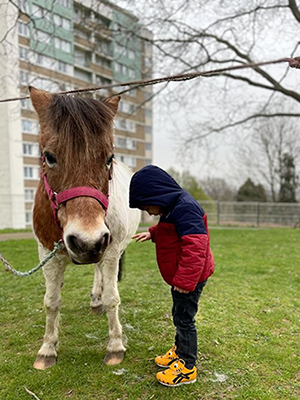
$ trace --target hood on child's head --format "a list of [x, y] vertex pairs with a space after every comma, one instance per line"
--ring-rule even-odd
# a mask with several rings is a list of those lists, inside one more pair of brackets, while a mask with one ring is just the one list
[[171, 210], [177, 202], [179, 196], [182, 194], [183, 190], [169, 174], [157, 166], [149, 165], [136, 172], [132, 177], [130, 185], [129, 203], [131, 208], [138, 208], [151, 205], [156, 205], [160, 206], [165, 210]]

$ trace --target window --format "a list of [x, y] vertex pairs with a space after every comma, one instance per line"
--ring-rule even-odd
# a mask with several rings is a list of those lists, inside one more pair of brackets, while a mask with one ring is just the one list
[[41, 7], [34, 4], [32, 4], [32, 16], [39, 19], [44, 19], [50, 21], [51, 19], [51, 11], [50, 11], [46, 9]]
[[136, 89], [132, 89], [131, 91], [127, 92], [127, 96], [128, 95], [132, 97], [136, 97]]
[[100, 76], [96, 76], [96, 83], [102, 85], [110, 85], [112, 83], [111, 80], [104, 78]]
[[25, 60], [28, 61], [29, 59], [29, 49], [24, 47], [19, 46], [19, 57], [21, 60]]
[[152, 127], [150, 126], [145, 126], [145, 133], [151, 135], [152, 133]]
[[135, 111], [135, 105], [131, 103], [121, 100], [119, 104], [119, 111], [123, 112], [124, 113], [133, 114]]
[[24, 109], [29, 110], [33, 110], [33, 107], [31, 101], [28, 99], [22, 99], [21, 102], [21, 108]]
[[36, 56], [36, 64], [41, 65], [41, 66], [49, 69], [58, 71], [70, 75], [72, 71], [70, 65], [64, 62], [55, 60], [51, 58], [44, 55], [38, 54]]
[[29, 37], [30, 35], [30, 30], [28, 25], [24, 23], [19, 21], [18, 24], [18, 31], [19, 35], [26, 37]]
[[22, 128], [22, 132], [27, 133], [34, 134], [38, 134], [39, 129], [37, 121], [34, 121], [22, 119], [21, 124]]
[[36, 143], [23, 143], [23, 155], [28, 156], [37, 157], [41, 156], [40, 155], [39, 145]]
[[116, 52], [123, 56], [126, 56], [127, 52], [127, 50], [124, 46], [117, 44], [115, 44], [115, 48]]
[[148, 109], [145, 109], [145, 114], [146, 118], [152, 118], [152, 110]]
[[97, 28], [108, 28], [110, 24], [110, 20], [104, 18], [98, 14], [96, 13], [94, 13], [94, 17], [97, 24], [98, 24]]
[[20, 72], [19, 83], [22, 85], [28, 85], [29, 81], [29, 76], [28, 72], [24, 71], [21, 70]]
[[58, 62], [55, 69], [59, 71], [60, 72], [67, 74], [71, 74], [71, 66], [68, 64], [61, 61], [58, 61]]
[[151, 165], [152, 164], [152, 160], [150, 159], [146, 159], [145, 162], [146, 167], [147, 165]]
[[108, 69], [111, 69], [111, 62], [103, 58], [96, 55], [95, 62], [96, 64]]
[[21, 11], [28, 14], [29, 10], [28, 0], [18, 0], [18, 6], [20, 10]]
[[122, 130], [129, 131], [135, 133], [136, 129], [136, 127], [135, 122], [128, 120], [117, 118], [115, 122], [116, 126], [117, 129]]
[[54, 62], [54, 59], [52, 62], [51, 58], [48, 57], [40, 54], [37, 54], [36, 58], [36, 62], [37, 64], [47, 68], [51, 68], [51, 67]]
[[122, 65], [118, 63], [115, 63], [114, 66], [114, 70], [117, 72], [121, 72], [122, 70]]
[[35, 190], [33, 189], [25, 189], [25, 202], [33, 202], [35, 194]]
[[145, 146], [145, 150], [151, 151], [152, 149], [152, 143], [150, 143], [146, 142]]
[[135, 78], [136, 74], [135, 75], [135, 70], [131, 68], [128, 68], [129, 77], [131, 78]]
[[116, 122], [116, 126], [117, 128], [122, 130], [126, 130], [126, 120], [122, 119], [123, 120], [117, 119]]
[[26, 225], [32, 225], [32, 212], [30, 211], [26, 211], [25, 216]]
[[40, 30], [36, 30], [34, 33], [34, 39], [40, 42], [44, 43], [49, 44], [51, 40], [51, 36], [48, 34]]
[[89, 53], [79, 50], [75, 50], [74, 59], [75, 63], [83, 66], [87, 66], [90, 64], [91, 60], [91, 53]]
[[116, 154], [116, 159], [119, 160], [127, 165], [127, 166], [132, 167], [136, 167], [136, 158], [127, 156], [120, 155]]
[[79, 8], [75, 8], [74, 11], [74, 20], [78, 23], [82, 23], [86, 22], [91, 19], [91, 11], [87, 9]]
[[25, 166], [23, 168], [24, 178], [27, 179], [39, 179], [39, 167]]
[[70, 7], [70, 0], [57, 0], [57, 3], [62, 6], [68, 8]]
[[71, 26], [71, 22], [70, 20], [63, 17], [57, 14], [54, 14], [53, 19], [56, 26], [64, 28], [66, 30], [70, 30]]
[[55, 37], [54, 43], [56, 48], [58, 49], [66, 52], [69, 53], [71, 52], [71, 43], [62, 39]]
[[152, 64], [152, 59], [149, 57], [145, 57], [145, 64], [146, 68], [149, 68], [147, 69], [151, 68]]
[[92, 77], [91, 73], [75, 68], [74, 71], [74, 77], [75, 77], [82, 80], [91, 82], [92, 78]]
[[136, 150], [136, 141], [129, 138], [117, 137], [116, 140], [116, 147], [120, 148], [124, 148], [130, 150]]
[[152, 50], [152, 43], [147, 41], [145, 44], [146, 51], [149, 52]]
[[131, 50], [128, 50], [128, 56], [130, 59], [134, 59], [135, 57], [135, 52]]
[[32, 6], [32, 15], [37, 18], [42, 18], [42, 8], [34, 4]]
[[100, 53], [107, 55], [110, 55], [110, 47], [108, 42], [102, 41], [101, 41], [98, 47], [99, 54]]
[[127, 121], [127, 128], [130, 132], [134, 132], [136, 131], [136, 127], [135, 123], [131, 121]]
[[60, 91], [61, 86], [58, 82], [50, 80], [50, 79], [36, 77], [32, 80], [32, 84], [35, 86], [40, 88], [41, 89], [49, 91]]

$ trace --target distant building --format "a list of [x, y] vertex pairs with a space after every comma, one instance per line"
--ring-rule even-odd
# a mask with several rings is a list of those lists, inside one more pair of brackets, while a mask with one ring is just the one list
[[[19, 6], [25, 14], [18, 15], [17, 9], [9, 3], [0, 10], [0, 32], [1, 38], [8, 32], [1, 54], [0, 67], [0, 99], [28, 95], [28, 84], [52, 92], [151, 78], [152, 53], [151, 40], [151, 32], [142, 27], [134, 15], [107, 1], [92, 2], [87, 0], [78, 1], [66, 0], [49, 1], [41, 0], [19, 0]], [[33, 201], [39, 178], [39, 156], [37, 116], [29, 100], [0, 104], [0, 228], [22, 228], [31, 226]], [[152, 162], [152, 88], [149, 86], [123, 94], [115, 121], [115, 157], [136, 170]], [[96, 98], [109, 95], [113, 91], [102, 90], [89, 95]], [[128, 29], [132, 31], [132, 35], [124, 34]]]

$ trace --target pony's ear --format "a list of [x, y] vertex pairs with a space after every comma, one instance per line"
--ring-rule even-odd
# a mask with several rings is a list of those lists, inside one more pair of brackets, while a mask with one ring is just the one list
[[117, 113], [119, 102], [121, 98], [120, 96], [116, 96], [106, 100], [106, 102], [110, 107], [112, 110], [115, 116], [116, 112]]
[[29, 86], [30, 95], [31, 101], [34, 107], [38, 114], [40, 114], [49, 104], [51, 100], [51, 94], [48, 93], [42, 90], [39, 90], [33, 87], [34, 86]]

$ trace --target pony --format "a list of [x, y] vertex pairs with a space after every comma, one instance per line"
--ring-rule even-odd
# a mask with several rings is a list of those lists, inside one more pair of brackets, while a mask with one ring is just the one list
[[31, 101], [38, 115], [40, 127], [39, 140], [41, 155], [41, 177], [36, 192], [33, 211], [33, 229], [38, 245], [39, 259], [43, 260], [54, 247], [54, 243], [63, 240], [65, 248], [54, 256], [43, 268], [46, 287], [44, 302], [46, 313], [46, 326], [42, 345], [38, 352], [34, 365], [36, 369], [45, 369], [54, 365], [57, 360], [59, 317], [61, 305], [61, 291], [65, 270], [68, 263], [81, 264], [94, 264], [94, 279], [90, 305], [93, 313], [106, 310], [109, 328], [109, 341], [104, 362], [108, 365], [116, 365], [122, 362], [125, 350], [122, 340], [122, 327], [119, 321], [118, 312], [120, 301], [117, 285], [119, 262], [132, 236], [136, 231], [140, 218], [139, 212], [130, 209], [128, 203], [131, 172], [124, 164], [114, 159], [113, 120], [118, 108], [119, 97], [101, 100], [49, 93], [35, 88], [29, 87]]

